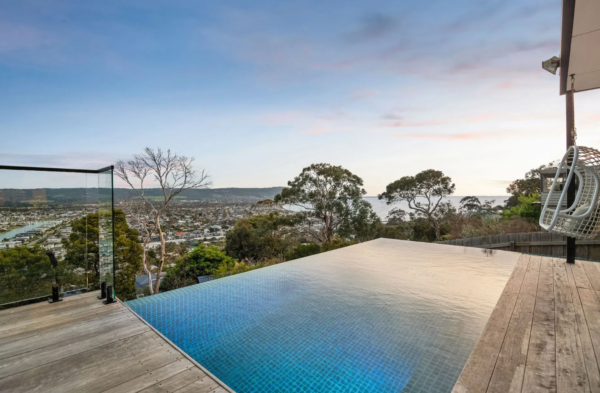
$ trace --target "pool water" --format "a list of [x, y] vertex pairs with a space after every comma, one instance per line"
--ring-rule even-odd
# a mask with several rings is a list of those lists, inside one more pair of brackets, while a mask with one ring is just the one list
[[128, 302], [128, 306], [237, 393], [263, 392], [450, 392], [459, 376], [493, 309], [518, 259], [517, 253], [383, 239], [373, 241], [301, 259]]

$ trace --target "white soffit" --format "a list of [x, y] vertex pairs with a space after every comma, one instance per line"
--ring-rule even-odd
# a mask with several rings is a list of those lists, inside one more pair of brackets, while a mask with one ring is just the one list
[[600, 88], [600, 0], [576, 0], [575, 5], [569, 62], [567, 71], [569, 76], [565, 87], [567, 91], [571, 91], [571, 81], [570, 74], [575, 76], [575, 92]]

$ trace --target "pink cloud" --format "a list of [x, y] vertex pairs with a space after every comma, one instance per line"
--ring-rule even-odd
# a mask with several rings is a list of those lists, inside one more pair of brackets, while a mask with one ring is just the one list
[[480, 133], [462, 133], [458, 134], [396, 134], [391, 136], [395, 138], [418, 139], [423, 139], [446, 140], [468, 140], [486, 138], [496, 136], [496, 133], [486, 133], [488, 134]]
[[436, 126], [448, 124], [448, 122], [446, 121], [438, 121], [434, 120], [421, 122], [408, 122], [401, 120], [388, 125], [386, 126], [390, 127], [403, 128], [417, 127], [421, 127]]
[[307, 130], [303, 131], [303, 133], [308, 134], [322, 134], [332, 132], [331, 130], [323, 129], [309, 129], [311, 130]]
[[467, 122], [472, 123], [476, 123], [485, 121], [493, 119], [499, 116], [500, 115], [496, 114], [490, 113], [491, 114], [486, 114], [474, 116], [468, 119], [467, 118]]
[[497, 87], [500, 89], [512, 89], [514, 88], [514, 84], [511, 82], [506, 82], [499, 84]]

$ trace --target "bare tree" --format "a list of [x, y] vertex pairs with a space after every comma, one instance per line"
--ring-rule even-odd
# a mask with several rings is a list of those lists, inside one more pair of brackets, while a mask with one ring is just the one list
[[143, 262], [142, 267], [143, 271], [148, 277], [148, 284], [150, 295], [154, 295], [154, 290], [152, 282], [152, 277], [151, 270], [148, 265], [148, 261], [147, 257], [148, 253], [148, 246], [154, 233], [155, 233], [156, 227], [153, 222], [153, 210], [152, 205], [143, 200], [138, 201], [131, 199], [122, 203], [121, 208], [125, 213], [128, 221], [137, 227], [142, 238], [143, 252]]
[[[173, 153], [169, 150], [164, 151], [159, 148], [155, 150], [146, 147], [143, 154], [134, 155], [132, 159], [125, 162], [120, 159], [115, 168], [115, 173], [131, 187], [143, 201], [147, 203], [151, 210], [155, 221], [155, 227], [158, 233], [161, 244], [161, 256], [153, 290], [154, 294], [159, 293], [161, 278], [166, 252], [166, 242], [160, 221], [167, 210], [171, 201], [177, 196], [188, 189], [199, 188], [206, 188], [210, 185], [208, 177], [204, 170], [197, 171], [193, 167], [194, 158], [190, 158]], [[149, 176], [158, 184], [162, 192], [162, 198], [161, 202], [153, 203], [148, 197], [145, 183]], [[150, 280], [149, 286], [153, 284]]]

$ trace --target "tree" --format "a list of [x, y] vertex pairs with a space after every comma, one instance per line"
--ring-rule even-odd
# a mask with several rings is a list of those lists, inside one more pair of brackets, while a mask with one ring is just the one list
[[[146, 147], [143, 154], [134, 155], [132, 159], [125, 162], [121, 160], [116, 163], [115, 173], [133, 189], [141, 199], [148, 203], [152, 210], [155, 223], [161, 245], [161, 252], [155, 284], [152, 293], [159, 293], [161, 278], [166, 253], [165, 248], [166, 242], [161, 225], [161, 219], [166, 212], [172, 200], [186, 190], [197, 188], [209, 188], [208, 176], [204, 170], [196, 171], [193, 166], [194, 159], [172, 153], [170, 150], [164, 151], [159, 148], [155, 150]], [[150, 174], [158, 184], [163, 194], [159, 203], [154, 204], [145, 194], [146, 186], [145, 182]]]
[[455, 186], [450, 177], [446, 176], [440, 171], [430, 169], [421, 172], [414, 176], [405, 176], [387, 185], [386, 190], [377, 197], [381, 200], [386, 200], [387, 204], [391, 204], [402, 201], [406, 201], [410, 209], [414, 210], [417, 217], [421, 216], [426, 219], [435, 233], [436, 242], [441, 237], [440, 216], [440, 205], [443, 199], [454, 192]]
[[286, 253], [285, 258], [288, 261], [301, 258], [320, 253], [321, 251], [321, 245], [314, 243], [309, 243], [307, 244], [299, 244], [293, 249]]
[[275, 202], [300, 206], [304, 210], [300, 214], [304, 217], [310, 236], [320, 242], [330, 242], [339, 229], [344, 228], [345, 234], [351, 233], [356, 226], [359, 214], [365, 217], [371, 217], [370, 211], [371, 207], [364, 204], [361, 198], [367, 193], [363, 188], [363, 180], [346, 169], [328, 164], [322, 163], [312, 165], [303, 169], [299, 176], [288, 182], [288, 188], [284, 188], [275, 198]]
[[[114, 250], [115, 290], [118, 298], [125, 301], [136, 297], [135, 280], [136, 273], [141, 270], [143, 249], [138, 242], [138, 231], [128, 227], [125, 214], [122, 210], [114, 209]], [[72, 267], [85, 269], [86, 274], [90, 275], [93, 283], [99, 281], [99, 240], [98, 213], [93, 213], [72, 222], [72, 230], [68, 239], [62, 240], [66, 253], [64, 260], [66, 264]]]
[[135, 229], [130, 228], [127, 222], [124, 212], [120, 210], [114, 210], [114, 258], [115, 280], [115, 291], [120, 300], [130, 300], [136, 298], [136, 289], [135, 285], [136, 275], [142, 268], [142, 260], [144, 253], [143, 248], [138, 241], [139, 232]]
[[[128, 200], [122, 203], [122, 209], [125, 213], [128, 220], [136, 226], [142, 238], [142, 272], [148, 276], [148, 283], [152, 283], [151, 262], [148, 252], [148, 245], [151, 241], [151, 239], [155, 232], [156, 228], [153, 221], [153, 210], [150, 204], [145, 201]], [[153, 285], [148, 285], [149, 295], [154, 294]]]
[[285, 252], [288, 250], [293, 242], [292, 237], [297, 234], [294, 227], [298, 222], [298, 217], [294, 216], [284, 216], [276, 212], [272, 212], [269, 214], [252, 216], [247, 219], [240, 220], [235, 224], [233, 229], [227, 232], [224, 249], [229, 256], [242, 261], [250, 262], [251, 264], [273, 258], [277, 258], [283, 260]]
[[194, 250], [178, 260], [172, 268], [168, 270], [165, 279], [165, 286], [169, 289], [174, 289], [194, 284], [198, 282], [196, 277], [212, 274], [213, 271], [223, 265], [233, 267], [236, 262], [236, 260], [226, 255], [224, 252], [213, 246], [206, 247], [204, 244], [200, 244]]
[[98, 213], [93, 213], [71, 222], [71, 232], [68, 238], [61, 241], [66, 252], [64, 259], [66, 264], [82, 271], [86, 276], [86, 282], [99, 282], [99, 217]]
[[510, 208], [519, 204], [519, 197], [524, 196], [528, 197], [534, 194], [540, 194], [541, 191], [540, 186], [540, 172], [545, 169], [546, 169], [558, 166], [556, 162], [551, 162], [551, 163], [532, 169], [525, 174], [524, 178], [516, 180], [509, 184], [506, 190], [512, 196], [506, 201], [506, 207]]
[[0, 304], [12, 302], [44, 296], [49, 294], [51, 286], [55, 281], [55, 274], [49, 258], [41, 247], [15, 247], [13, 248], [0, 250]]
[[459, 210], [463, 213], [467, 215], [488, 214], [492, 212], [494, 208], [493, 207], [495, 200], [487, 200], [482, 203], [476, 196], [467, 196], [462, 198], [460, 202], [460, 206]]

